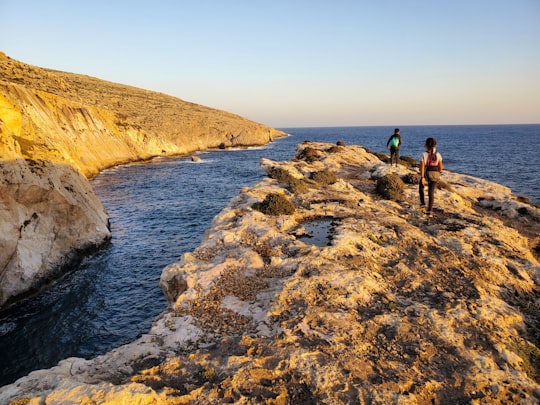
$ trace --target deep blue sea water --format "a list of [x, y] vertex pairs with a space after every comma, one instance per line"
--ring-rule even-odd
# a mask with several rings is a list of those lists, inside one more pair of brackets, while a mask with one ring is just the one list
[[[159, 285], [159, 280], [162, 269], [196, 247], [213, 219], [244, 186], [252, 185], [266, 176], [259, 166], [261, 156], [275, 160], [289, 160], [294, 156], [296, 145], [306, 140], [334, 143], [341, 140], [348, 144], [358, 144], [374, 151], [386, 152], [386, 142], [394, 127], [344, 127], [340, 128], [297, 128], [283, 129], [292, 135], [264, 147], [200, 153], [201, 162], [193, 162], [188, 158], [159, 158], [149, 163], [120, 166], [103, 172], [92, 181], [95, 192], [100, 197], [110, 216], [113, 236], [111, 243], [38, 296], [17, 305], [0, 319], [0, 386], [7, 384], [35, 369], [51, 367], [64, 358], [75, 356], [90, 358], [132, 341], [149, 330], [153, 319], [167, 307]], [[401, 154], [419, 158], [426, 137], [435, 136], [446, 168], [495, 181], [511, 187], [515, 194], [529, 196], [534, 203], [540, 203], [540, 164], [537, 158], [540, 151], [540, 125], [480, 126], [400, 126], [403, 142]]]

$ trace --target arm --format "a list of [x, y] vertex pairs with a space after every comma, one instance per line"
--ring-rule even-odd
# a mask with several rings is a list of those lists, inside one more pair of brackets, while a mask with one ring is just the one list
[[420, 162], [420, 177], [421, 175], [420, 183], [425, 185], [426, 181], [425, 174], [425, 163], [423, 159]]
[[443, 168], [442, 160], [442, 156], [439, 155], [438, 160], [438, 168], [439, 172], [442, 172]]

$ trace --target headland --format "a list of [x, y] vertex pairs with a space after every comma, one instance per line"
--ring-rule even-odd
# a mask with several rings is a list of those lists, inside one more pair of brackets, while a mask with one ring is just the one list
[[[513, 195], [507, 186], [445, 170], [437, 196], [435, 216], [428, 219], [418, 206], [418, 170], [412, 165], [389, 166], [361, 146], [307, 142], [298, 146], [296, 157], [289, 162], [260, 161], [269, 178], [243, 189], [216, 218], [198, 248], [164, 269], [160, 282], [170, 307], [156, 319], [151, 330], [139, 340], [92, 359], [68, 358], [49, 370], [38, 370], [0, 389], [0, 403], [18, 400], [72, 403], [86, 401], [119, 403], [178, 404], [266, 403], [270, 404], [349, 403], [392, 404], [503, 403], [535, 404], [540, 400], [539, 299], [540, 266], [538, 262], [540, 219], [539, 209]], [[323, 232], [316, 241], [309, 235], [314, 226]]]

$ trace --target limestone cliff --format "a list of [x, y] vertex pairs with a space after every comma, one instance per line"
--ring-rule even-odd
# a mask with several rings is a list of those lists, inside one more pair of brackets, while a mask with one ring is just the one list
[[66, 163], [78, 169], [87, 177], [95, 174], [104, 168], [127, 162], [147, 159], [159, 155], [182, 155], [211, 148], [265, 144], [285, 134], [281, 132], [230, 113], [187, 102], [168, 95], [109, 82], [86, 76], [40, 68], [18, 62], [0, 53], [0, 128], [3, 141], [0, 145], [0, 159], [6, 159], [6, 155], [32, 159]]
[[37, 290], [59, 276], [78, 262], [83, 255], [99, 247], [111, 237], [108, 225], [108, 217], [101, 203], [95, 195], [89, 183], [79, 171], [67, 164], [54, 164], [49, 161], [18, 160], [0, 161], [0, 304], [8, 304], [17, 299]]
[[0, 52], [0, 194], [0, 307], [36, 289], [56, 276], [83, 252], [97, 247], [110, 238], [106, 213], [81, 174], [90, 178], [102, 169], [123, 163], [143, 160], [160, 155], [182, 155], [211, 148], [266, 144], [284, 133], [229, 113], [186, 102], [167, 95], [109, 82], [86, 76], [35, 67], [14, 60]]
[[[261, 161], [269, 177], [253, 187], [245, 187], [214, 220], [199, 247], [164, 269], [161, 281], [170, 309], [157, 319], [147, 336], [91, 360], [69, 358], [50, 370], [41, 370], [0, 389], [0, 403], [26, 398], [34, 403], [81, 403], [210, 404], [236, 403], [241, 404], [536, 404], [540, 402], [539, 297], [540, 267], [538, 262], [540, 219], [538, 209], [518, 199], [504, 186], [469, 176], [444, 171], [442, 188], [437, 191], [435, 218], [427, 218], [418, 206], [417, 168], [388, 166], [361, 147], [312, 143], [300, 144], [296, 158], [289, 162]], [[407, 180], [397, 201], [385, 199], [376, 191], [379, 180], [390, 173]], [[277, 193], [286, 199], [295, 210], [287, 215], [269, 215], [264, 202]], [[315, 245], [309, 235], [314, 224], [326, 230]]]

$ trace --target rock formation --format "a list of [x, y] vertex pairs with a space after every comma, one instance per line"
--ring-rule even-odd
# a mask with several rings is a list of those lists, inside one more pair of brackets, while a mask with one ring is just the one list
[[[4, 142], [23, 158], [40, 159], [69, 164], [78, 169], [87, 177], [97, 174], [102, 169], [123, 163], [143, 160], [162, 155], [185, 155], [196, 151], [221, 147], [262, 145], [286, 134], [230, 113], [187, 102], [168, 95], [109, 82], [86, 76], [40, 68], [18, 62], [0, 53], [0, 115]], [[3, 152], [0, 158], [5, 159]]]
[[[299, 146], [296, 158], [289, 162], [260, 161], [269, 177], [256, 185], [244, 188], [213, 221], [200, 246], [163, 270], [161, 282], [170, 308], [156, 320], [150, 332], [136, 341], [91, 360], [68, 358], [50, 370], [41, 370], [0, 389], [0, 403], [24, 399], [42, 403], [100, 403], [191, 404], [256, 403], [279, 404], [485, 404], [500, 403], [535, 404], [540, 401], [539, 298], [540, 267], [538, 262], [540, 219], [539, 209], [519, 200], [504, 186], [469, 176], [444, 171], [442, 188], [437, 191], [435, 218], [427, 218], [418, 206], [418, 185], [406, 183], [400, 201], [386, 200], [377, 193], [377, 180], [392, 172], [404, 179], [415, 179], [417, 168], [401, 166], [393, 168], [359, 146], [306, 143]], [[258, 211], [270, 194], [280, 194], [295, 206], [289, 215]], [[307, 236], [312, 224], [326, 229], [327, 243], [315, 244]]]
[[0, 161], [0, 304], [8, 304], [15, 299], [37, 290], [56, 278], [79, 261], [82, 256], [100, 246], [110, 238], [107, 215], [101, 203], [95, 195], [89, 183], [79, 171], [66, 164], [54, 164], [50, 162], [17, 159], [8, 161]]
[[0, 52], [0, 168], [2, 172], [0, 187], [0, 307], [35, 290], [69, 267], [83, 252], [101, 245], [110, 238], [106, 212], [80, 173], [88, 178], [105, 168], [124, 163], [144, 160], [161, 155], [182, 155], [211, 148], [266, 144], [284, 133], [229, 113], [186, 102], [170, 96], [104, 81], [91, 77], [35, 67], [14, 60]]

